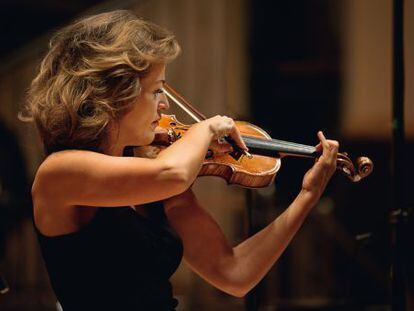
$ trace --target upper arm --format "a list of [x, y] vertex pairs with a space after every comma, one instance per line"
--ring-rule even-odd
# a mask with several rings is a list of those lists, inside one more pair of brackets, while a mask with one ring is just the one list
[[42, 163], [36, 175], [32, 190], [33, 197], [46, 197], [63, 205], [112, 206], [136, 205], [164, 199], [184, 191], [186, 184], [183, 173], [178, 171], [172, 166], [158, 159], [152, 159], [129, 157], [115, 157], [89, 151], [69, 150], [52, 154]]
[[210, 214], [201, 207], [191, 190], [187, 191], [177, 196], [164, 201], [165, 210], [170, 224], [180, 236], [183, 242], [184, 250], [184, 259], [194, 271], [211, 284], [231, 294], [236, 294], [231, 281], [234, 266], [233, 263], [233, 249], [229, 244], [220, 227]]

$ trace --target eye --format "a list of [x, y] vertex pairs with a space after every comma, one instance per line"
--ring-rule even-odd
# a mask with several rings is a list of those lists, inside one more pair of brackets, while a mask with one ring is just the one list
[[165, 93], [164, 92], [164, 90], [162, 89], [158, 89], [156, 90], [155, 90], [153, 94], [154, 94], [154, 97], [157, 97], [157, 95]]

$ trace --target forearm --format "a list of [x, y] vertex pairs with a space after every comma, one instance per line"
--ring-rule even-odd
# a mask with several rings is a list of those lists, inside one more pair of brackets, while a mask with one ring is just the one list
[[266, 227], [237, 246], [233, 248], [233, 266], [232, 273], [235, 281], [241, 288], [244, 294], [254, 287], [265, 275], [284, 251], [302, 224], [314, 204], [315, 200], [309, 195], [303, 191], [301, 192], [292, 203], [282, 214]]
[[213, 137], [213, 133], [209, 129], [208, 125], [202, 122], [194, 125], [186, 132], [184, 137], [176, 141], [172, 145], [160, 152], [158, 159], [165, 161], [175, 170], [181, 171], [189, 186], [197, 176]]
[[[170, 222], [183, 239], [185, 252], [184, 257], [192, 269], [209, 282], [221, 290], [236, 296], [243, 296], [261, 280], [280, 256], [300, 227], [311, 209], [315, 205], [336, 168], [337, 143], [328, 141], [319, 133], [323, 147], [323, 154], [309, 171], [305, 175], [302, 185], [302, 190], [285, 212], [265, 228], [253, 236], [233, 248], [227, 243], [224, 235], [216, 223], [199, 205], [194, 196], [187, 193], [169, 199], [168, 206], [168, 217]], [[211, 254], [216, 254], [212, 258]]]

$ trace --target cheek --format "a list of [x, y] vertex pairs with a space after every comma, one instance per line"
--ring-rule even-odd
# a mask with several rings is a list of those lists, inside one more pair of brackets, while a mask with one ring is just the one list
[[151, 94], [145, 97], [146, 100], [141, 102], [140, 110], [139, 112], [142, 119], [150, 119], [154, 118], [154, 111], [158, 110], [157, 109], [157, 102], [155, 98], [154, 100], [153, 94]]

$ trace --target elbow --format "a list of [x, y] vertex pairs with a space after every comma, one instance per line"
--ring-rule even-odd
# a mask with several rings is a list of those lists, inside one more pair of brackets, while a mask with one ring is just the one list
[[227, 275], [222, 277], [219, 288], [225, 292], [230, 295], [238, 298], [242, 298], [246, 296], [251, 289], [252, 287], [252, 283], [248, 282], [248, 281], [243, 275], [243, 274], [236, 270], [231, 273], [226, 273]]
[[249, 291], [236, 290], [238, 291], [227, 292], [231, 295], [237, 298], [244, 298], [248, 292]]
[[246, 296], [250, 290], [245, 286], [234, 284], [229, 284], [226, 288], [222, 288], [222, 290], [228, 294], [237, 298], [242, 298]]
[[233, 294], [234, 297], [239, 298], [244, 298], [248, 292], [249, 291], [246, 291], [242, 292], [238, 292]]
[[238, 298], [242, 298], [246, 296], [249, 292], [251, 289], [251, 287], [245, 282], [238, 281], [240, 282], [233, 281], [232, 284], [229, 284], [227, 293], [228, 292], [231, 295]]
[[180, 194], [184, 192], [189, 188], [191, 187], [191, 184], [195, 181], [190, 178], [186, 172], [178, 172], [175, 179], [175, 183], [176, 187], [175, 186], [175, 191], [174, 195], [176, 195]]
[[254, 284], [250, 279], [235, 257], [234, 253], [231, 255], [225, 257], [225, 260], [221, 261], [211, 274], [209, 274], [215, 277], [208, 280], [212, 285], [226, 293], [237, 298], [241, 298], [245, 297], [252, 288]]
[[177, 195], [183, 192], [189, 188], [194, 181], [194, 178], [192, 178], [190, 172], [186, 168], [179, 165], [175, 165], [171, 163], [165, 163], [163, 168], [164, 176], [169, 176], [166, 178], [169, 182], [168, 183], [171, 187], [172, 195]]
[[246, 287], [242, 287], [244, 288], [241, 288], [236, 292], [232, 295], [239, 298], [243, 298], [250, 292], [251, 288]]

